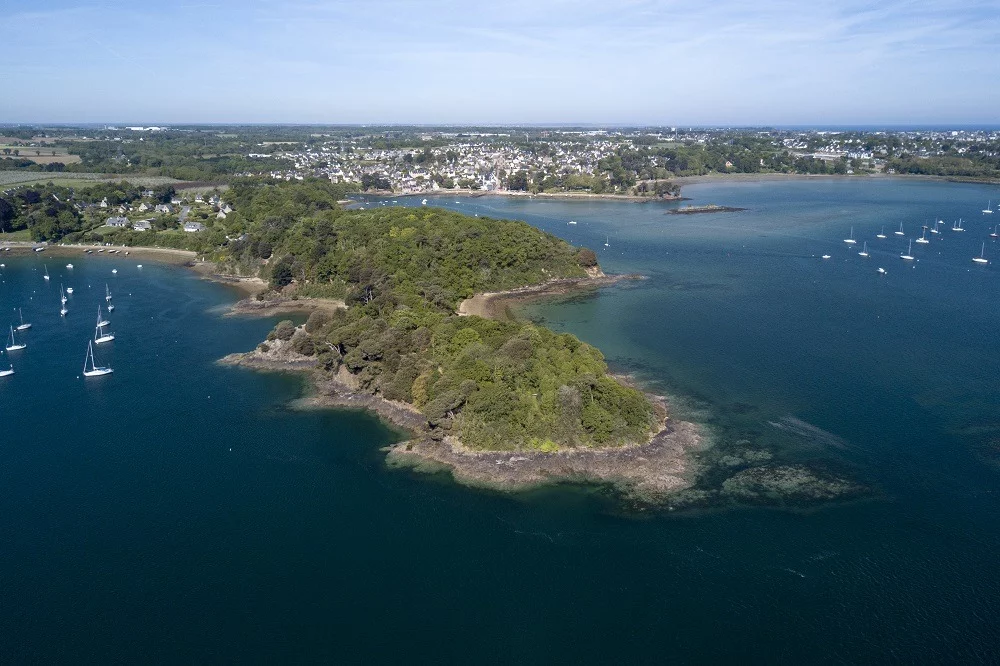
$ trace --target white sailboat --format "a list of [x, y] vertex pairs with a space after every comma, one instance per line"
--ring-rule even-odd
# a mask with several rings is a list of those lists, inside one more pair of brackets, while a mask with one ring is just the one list
[[14, 370], [12, 364], [11, 365], [10, 363], [9, 368], [10, 369], [0, 370], [0, 377], [6, 377], [14, 374]]
[[60, 311], [60, 315], [64, 317], [68, 314], [68, 310], [65, 306], [65, 304], [64, 303], [61, 307]]
[[913, 260], [914, 258], [912, 255], [912, 238], [909, 244], [909, 248], [906, 254], [900, 254], [901, 259], [906, 260]]
[[856, 240], [853, 237], [853, 227], [851, 227], [849, 238], [845, 239], [844, 240], [845, 243], [850, 244], [856, 244]]
[[10, 343], [5, 347], [8, 352], [13, 351], [22, 350], [26, 348], [26, 344], [17, 342], [14, 333], [14, 329], [12, 325], [10, 328]]
[[863, 246], [863, 250], [859, 252], [858, 251], [859, 256], [865, 257], [869, 257], [869, 253], [867, 251], [867, 241], [865, 241]]
[[921, 238], [916, 239], [916, 242], [920, 244], [926, 244], [930, 242], [926, 237], [926, 235], [927, 231], [925, 227], [923, 234]]
[[[88, 350], [83, 369], [83, 375], [86, 377], [90, 377], [107, 375], [112, 373], [113, 369], [109, 367], [96, 366], [91, 342], [88, 340]], [[88, 369], [88, 361], [90, 365], [90, 369]]]
[[60, 286], [61, 302], [64, 306], [66, 304], [67, 300], [63, 287], [62, 283]]
[[96, 326], [99, 328], [110, 325], [110, 322], [102, 318], [102, 311], [100, 305], [99, 307]]
[[981, 253], [979, 257], [974, 257], [973, 260], [974, 262], [984, 264], [989, 262], [984, 258], [985, 246], [985, 241], [982, 246]]
[[883, 267], [879, 267], [877, 270], [877, 272], [881, 275], [885, 275], [888, 273], [887, 272]]
[[45, 271], [43, 276], [46, 281], [50, 280], [50, 276], [47, 270], [47, 265], [45, 265], [44, 269]]
[[897, 231], [893, 233], [896, 235], [901, 236], [905, 235], [903, 229], [903, 224], [901, 221], [900, 225], [900, 229]]
[[884, 239], [888, 236], [885, 235], [885, 229], [884, 224], [880, 233], [875, 236], [880, 239]]
[[930, 229], [930, 233], [934, 234], [938, 234], [940, 233], [939, 228], [939, 226], [942, 221], [939, 220], [935, 221], [934, 226]]
[[[103, 330], [104, 326], [99, 324], [95, 329], [94, 344], [101, 344], [111, 342], [115, 339], [114, 333], [108, 333]], [[103, 325], [108, 325], [105, 321]]]
[[990, 237], [995, 238], [999, 237], [998, 236], [998, 229], [1000, 229], [1000, 225], [996, 225], [994, 230], [990, 235]]
[[827, 254], [823, 254], [821, 258], [825, 260], [831, 258], [831, 255]]
[[23, 317], [23, 313], [19, 307], [18, 309], [21, 323], [16, 327], [16, 330], [19, 331], [27, 330], [31, 328], [32, 324], [24, 321]]
[[991, 214], [994, 212], [991, 208], [991, 200], [990, 200], [986, 209], [983, 209], [982, 212], [984, 214]]
[[610, 247], [609, 242], [609, 236], [606, 236], [606, 241], [604, 245], [604, 247]]
[[105, 298], [108, 303], [112, 300], [112, 296], [109, 287], [106, 282], [106, 296]]
[[952, 230], [954, 231], [961, 232], [966, 230], [961, 226], [962, 222], [961, 217], [960, 219], [956, 221], [953, 225]]

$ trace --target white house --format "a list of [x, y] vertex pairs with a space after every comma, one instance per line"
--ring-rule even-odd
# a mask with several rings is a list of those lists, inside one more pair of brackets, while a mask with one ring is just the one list
[[107, 218], [105, 222], [105, 226], [110, 227], [119, 228], [123, 228], [128, 227], [130, 223], [128, 219], [124, 217], [117, 216]]
[[142, 231], [150, 230], [152, 221], [151, 219], [146, 219], [144, 220], [140, 220], [133, 223], [133, 227], [135, 230]]
[[183, 228], [185, 232], [197, 232], [201, 231], [205, 228], [203, 224], [198, 222], [188, 222], [184, 224]]

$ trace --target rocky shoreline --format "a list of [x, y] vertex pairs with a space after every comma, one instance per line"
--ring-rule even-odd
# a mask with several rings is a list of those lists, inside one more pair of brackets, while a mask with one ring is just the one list
[[[310, 381], [311, 393], [294, 404], [301, 408], [346, 408], [367, 410], [409, 433], [412, 437], [386, 449], [388, 466], [424, 472], [448, 471], [458, 483], [507, 491], [523, 491], [547, 484], [567, 482], [612, 484], [627, 494], [648, 499], [656, 499], [692, 487], [696, 474], [693, 454], [705, 445], [698, 425], [666, 419], [646, 443], [620, 447], [567, 449], [554, 452], [531, 450], [505, 451], [479, 451], [450, 436], [440, 441], [431, 438], [425, 416], [412, 405], [358, 391], [355, 378], [342, 367], [335, 376], [317, 369], [315, 359], [294, 352], [291, 340], [270, 340], [249, 352], [231, 354], [219, 360], [218, 364], [267, 371], [305, 373]], [[665, 412], [667, 403], [663, 397], [650, 396]]]
[[456, 313], [461, 316], [473, 315], [493, 319], [509, 319], [508, 306], [536, 298], [567, 294], [612, 285], [624, 281], [646, 279], [642, 275], [634, 274], [606, 275], [598, 270], [588, 277], [556, 279], [537, 285], [498, 292], [483, 292], [466, 299], [459, 304]]

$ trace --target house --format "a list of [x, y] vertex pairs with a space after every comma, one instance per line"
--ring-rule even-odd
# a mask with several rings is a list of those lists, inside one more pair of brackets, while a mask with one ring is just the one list
[[140, 220], [133, 223], [133, 229], [140, 231], [145, 231], [150, 230], [153, 220], [151, 219], [143, 219], [145, 220]]
[[173, 212], [173, 208], [168, 204], [160, 204], [154, 207], [155, 212], [165, 214], [170, 214]]
[[109, 205], [106, 197], [104, 198], [103, 198], [99, 205], [100, 205], [101, 208], [107, 208]]
[[116, 216], [107, 218], [104, 226], [118, 228], [124, 228], [129, 226], [129, 221], [126, 217]]
[[144, 197], [149, 198], [154, 196], [154, 192], [150, 189], [147, 189], [142, 191], [141, 196]]
[[173, 205], [181, 205], [184, 201], [179, 197], [175, 197], [177, 196], [171, 198], [170, 204]]
[[227, 217], [227, 213], [224, 211], [220, 210], [216, 215], [217, 219], [224, 219]]
[[184, 224], [183, 228], [185, 232], [197, 232], [201, 231], [205, 228], [203, 224], [198, 222], [188, 222]]
[[150, 204], [145, 203], [147, 202], [142, 202], [138, 207], [137, 211], [141, 212], [145, 212], [152, 209], [154, 207]]

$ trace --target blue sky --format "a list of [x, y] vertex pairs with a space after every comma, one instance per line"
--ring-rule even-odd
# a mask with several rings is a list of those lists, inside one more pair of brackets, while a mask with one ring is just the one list
[[764, 124], [971, 124], [1000, 122], [1000, 1], [944, 0], [871, 2], [812, 0], [719, 0], [506, 0], [499, 2], [440, 0], [165, 1], [91, 2], [0, 0], [0, 122], [102, 122], [505, 123]]

